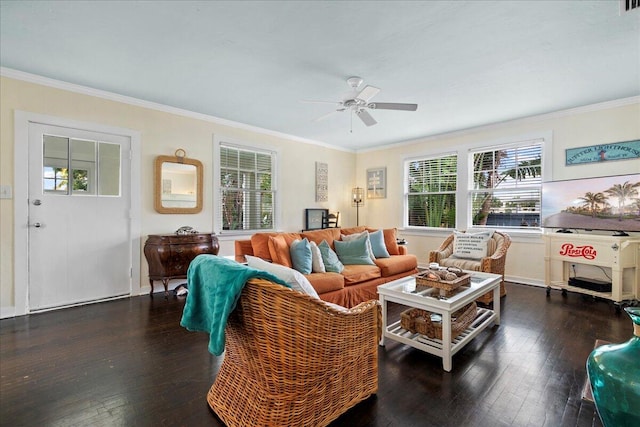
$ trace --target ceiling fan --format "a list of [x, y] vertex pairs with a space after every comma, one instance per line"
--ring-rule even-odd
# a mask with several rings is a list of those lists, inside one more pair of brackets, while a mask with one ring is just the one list
[[380, 92], [379, 88], [367, 84], [365, 87], [358, 91], [364, 80], [359, 77], [351, 77], [346, 80], [348, 85], [353, 89], [343, 100], [338, 102], [324, 101], [317, 101], [307, 100], [302, 102], [315, 103], [325, 103], [336, 104], [337, 108], [329, 113], [315, 119], [314, 121], [320, 121], [338, 112], [350, 111], [352, 118], [354, 113], [359, 117], [366, 126], [371, 126], [376, 124], [377, 122], [367, 110], [390, 110], [413, 111], [417, 111], [417, 104], [395, 103], [369, 102], [373, 97]]

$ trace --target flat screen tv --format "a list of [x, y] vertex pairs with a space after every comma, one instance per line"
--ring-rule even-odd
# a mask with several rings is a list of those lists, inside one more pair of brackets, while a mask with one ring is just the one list
[[640, 174], [614, 176], [549, 182], [543, 183], [541, 212], [542, 216], [542, 226], [548, 228], [556, 228], [560, 230], [580, 229], [585, 230], [608, 230], [618, 234], [626, 232], [640, 232]]

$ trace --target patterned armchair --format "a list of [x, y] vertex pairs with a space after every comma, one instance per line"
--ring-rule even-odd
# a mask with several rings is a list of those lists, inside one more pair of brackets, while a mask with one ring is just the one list
[[[506, 290], [504, 284], [504, 274], [507, 251], [511, 243], [511, 239], [506, 233], [494, 232], [492, 238], [488, 241], [487, 256], [479, 260], [471, 259], [457, 258], [453, 256], [453, 252], [454, 234], [450, 235], [441, 245], [438, 250], [430, 251], [429, 256], [429, 263], [434, 262], [446, 267], [457, 267], [468, 270], [487, 272], [502, 275], [502, 281], [500, 287], [500, 296], [506, 295]], [[493, 292], [490, 292], [477, 299], [477, 301], [486, 304], [493, 302]]]
[[368, 301], [350, 309], [344, 309], [262, 279], [250, 279], [245, 286], [236, 308], [231, 314], [227, 323], [224, 361], [207, 397], [209, 405], [227, 426], [325, 426], [362, 400], [377, 392], [378, 382], [377, 350], [381, 332], [380, 306], [376, 300]]

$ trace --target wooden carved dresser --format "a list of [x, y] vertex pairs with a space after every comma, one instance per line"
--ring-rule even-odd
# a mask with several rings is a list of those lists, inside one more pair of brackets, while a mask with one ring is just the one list
[[191, 261], [199, 254], [211, 254], [218, 255], [219, 245], [217, 237], [210, 233], [198, 233], [181, 235], [174, 234], [156, 235], [149, 235], [144, 247], [144, 253], [149, 266], [149, 279], [151, 287], [150, 295], [153, 295], [154, 285], [154, 280], [161, 280], [164, 286], [166, 296], [168, 296], [168, 284], [170, 279], [183, 279], [187, 277], [187, 270]]

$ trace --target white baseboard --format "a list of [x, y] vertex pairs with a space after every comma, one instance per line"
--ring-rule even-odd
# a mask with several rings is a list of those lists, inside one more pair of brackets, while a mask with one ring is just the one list
[[15, 317], [15, 307], [11, 306], [3, 306], [1, 307], [0, 308], [0, 319], [10, 318]]
[[543, 280], [528, 278], [516, 276], [505, 275], [505, 280], [508, 282], [517, 283], [534, 286], [542, 287], [546, 287], [546, 285]]

